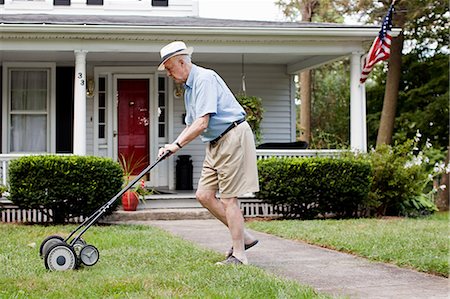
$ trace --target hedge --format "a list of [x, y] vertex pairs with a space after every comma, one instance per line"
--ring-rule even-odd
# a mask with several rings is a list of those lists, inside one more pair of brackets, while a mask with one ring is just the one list
[[[71, 217], [82, 216], [88, 216], [120, 191], [123, 181], [123, 173], [119, 164], [110, 159], [106, 158], [87, 156], [70, 156], [41, 155], [37, 156], [27, 156], [11, 161], [9, 168], [10, 201], [22, 208], [52, 209], [53, 213], [53, 223], [64, 223]], [[111, 213], [117, 208], [116, 202], [106, 214]]]
[[365, 205], [370, 189], [372, 177], [372, 170], [369, 162], [348, 159], [317, 158], [272, 158], [258, 161], [259, 178], [261, 190], [257, 196], [265, 202], [272, 204], [276, 207], [286, 206], [288, 209], [279, 209], [285, 218], [311, 219], [321, 215], [333, 214], [338, 217], [357, 217], [360, 209]]

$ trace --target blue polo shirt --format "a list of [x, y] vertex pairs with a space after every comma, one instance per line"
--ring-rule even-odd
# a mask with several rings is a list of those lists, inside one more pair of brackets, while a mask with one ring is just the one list
[[207, 114], [210, 115], [208, 127], [201, 135], [202, 141], [206, 143], [216, 138], [229, 127], [232, 123], [245, 117], [245, 112], [241, 105], [240, 105], [231, 91], [223, 80], [217, 73], [212, 70], [193, 65], [185, 85], [184, 101], [185, 99], [186, 116], [185, 121], [187, 125], [191, 125], [195, 120]]

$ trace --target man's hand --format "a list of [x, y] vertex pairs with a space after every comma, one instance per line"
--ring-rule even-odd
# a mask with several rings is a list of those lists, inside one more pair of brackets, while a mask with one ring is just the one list
[[163, 148], [162, 146], [159, 150], [158, 157], [159, 158], [164, 155], [168, 150], [171, 153], [166, 157], [168, 157], [176, 152], [180, 149], [180, 147], [174, 143], [172, 144], [165, 144]]

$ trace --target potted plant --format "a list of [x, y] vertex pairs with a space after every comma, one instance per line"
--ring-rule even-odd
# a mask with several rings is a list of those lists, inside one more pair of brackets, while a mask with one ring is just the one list
[[243, 107], [246, 113], [246, 120], [249, 124], [255, 136], [255, 144], [259, 144], [262, 138], [261, 129], [260, 125], [263, 118], [264, 110], [262, 103], [262, 99], [256, 96], [248, 96], [242, 93], [236, 95], [236, 98]]
[[[144, 181], [145, 180], [141, 180], [140, 183], [135, 185], [125, 192], [122, 196], [122, 206], [125, 211], [136, 211], [138, 205], [140, 201], [145, 204], [145, 195], [150, 194], [145, 188]], [[133, 174], [137, 168], [141, 166], [143, 162], [143, 158], [135, 160], [133, 153], [128, 160], [123, 156], [125, 155], [120, 154], [120, 159], [119, 161], [122, 167], [125, 182], [124, 186], [128, 185], [133, 178]]]

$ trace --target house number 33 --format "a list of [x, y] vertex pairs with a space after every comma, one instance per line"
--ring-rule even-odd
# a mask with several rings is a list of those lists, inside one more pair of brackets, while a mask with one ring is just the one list
[[80, 85], [83, 86], [85, 85], [85, 80], [83, 78], [83, 74], [82, 73], [78, 73], [78, 79], [80, 79]]

